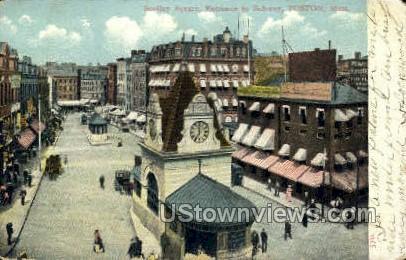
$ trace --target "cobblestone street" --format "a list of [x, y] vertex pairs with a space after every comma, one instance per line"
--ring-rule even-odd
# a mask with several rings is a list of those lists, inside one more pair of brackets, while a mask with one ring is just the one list
[[[131, 204], [131, 198], [125, 195], [121, 195], [113, 189], [114, 173], [117, 169], [132, 167], [134, 155], [138, 150], [135, 137], [128, 133], [118, 133], [117, 129], [109, 126], [109, 132], [120, 136], [123, 140], [123, 147], [117, 147], [116, 141], [112, 145], [90, 146], [86, 136], [88, 127], [80, 124], [80, 114], [76, 113], [68, 116], [62, 133], [55, 149], [55, 153], [68, 156], [68, 162], [63, 174], [55, 181], [44, 178], [17, 246], [15, 252], [26, 250], [29, 256], [38, 259], [89, 259], [93, 258], [116, 259], [125, 259], [130, 240], [135, 234], [131, 223], [129, 211]], [[93, 241], [93, 231], [99, 228], [106, 247], [106, 253], [97, 255], [92, 251]], [[99, 188], [99, 175], [105, 175], [105, 190]]]

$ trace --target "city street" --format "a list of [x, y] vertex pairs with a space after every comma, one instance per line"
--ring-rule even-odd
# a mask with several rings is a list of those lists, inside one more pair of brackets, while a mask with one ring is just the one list
[[[86, 138], [87, 130], [87, 125], [80, 125], [80, 113], [68, 115], [67, 119], [63, 126], [64, 130], [61, 135], [55, 150], [55, 154], [67, 155], [68, 161], [63, 174], [55, 181], [51, 181], [46, 177], [41, 185], [18, 243], [15, 252], [27, 251], [29, 257], [40, 259], [90, 259], [96, 256], [92, 249], [95, 229], [99, 229], [106, 248], [106, 252], [97, 256], [106, 259], [125, 259], [130, 240], [135, 234], [131, 221], [129, 211], [131, 204], [131, 198], [115, 191], [113, 186], [115, 170], [132, 167], [134, 155], [138, 150], [135, 137], [128, 133], [118, 133], [117, 129], [110, 126], [109, 132], [120, 136], [123, 140], [123, 146], [118, 148], [116, 142], [110, 145], [91, 146]], [[105, 175], [105, 190], [99, 187], [99, 175]]]
[[[340, 259], [368, 259], [368, 244], [367, 240], [368, 234], [368, 228], [367, 224], [360, 224], [355, 226], [353, 230], [347, 230], [344, 224], [328, 223], [308, 223], [307, 229], [300, 223], [292, 223], [292, 239], [284, 240], [284, 223], [267, 223], [265, 217], [261, 223], [254, 223], [253, 228], [259, 235], [264, 227], [268, 235], [268, 247], [267, 254], [259, 253], [256, 259], [322, 259]], [[233, 190], [253, 202], [258, 208], [267, 207], [268, 203], [272, 204], [272, 208], [280, 207], [282, 205], [271, 200], [240, 187], [235, 187]]]

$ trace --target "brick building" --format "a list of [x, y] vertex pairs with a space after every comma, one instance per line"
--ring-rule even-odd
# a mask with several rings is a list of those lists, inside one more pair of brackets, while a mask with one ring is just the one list
[[[270, 178], [274, 183], [278, 180], [285, 189], [288, 184], [294, 185], [296, 195], [300, 197], [306, 189], [310, 191], [316, 196], [320, 194], [322, 186], [327, 185], [336, 194], [343, 193], [348, 195], [356, 191], [357, 162], [360, 163], [359, 188], [366, 189], [367, 183], [367, 97], [363, 94], [349, 86], [331, 82], [295, 83], [284, 83], [281, 87], [272, 87], [260, 88], [253, 86], [251, 91], [239, 92], [239, 126], [232, 139], [237, 144], [238, 149], [233, 155], [233, 159], [244, 166], [246, 176], [264, 182]], [[264, 91], [268, 90], [268, 96]]]
[[107, 103], [110, 104], [115, 105], [117, 102], [117, 64], [115, 63], [109, 63], [107, 64], [108, 70], [108, 76], [107, 95]]
[[65, 75], [53, 75], [52, 77], [55, 83], [57, 98], [58, 101], [67, 101], [78, 100], [80, 99], [79, 90], [80, 92], [79, 82], [79, 78], [77, 74], [70, 74], [66, 73]]
[[342, 55], [338, 55], [337, 70], [337, 80], [338, 80], [355, 88], [360, 91], [367, 93], [368, 91], [368, 60], [367, 56], [361, 57], [361, 52], [355, 52], [354, 58], [344, 59]]
[[79, 70], [80, 74], [80, 98], [83, 99], [90, 100], [91, 103], [106, 104], [106, 96], [108, 80], [107, 75], [108, 77], [108, 67], [104, 66], [81, 66]]
[[313, 51], [308, 51], [292, 53], [289, 53], [288, 58], [289, 62], [289, 80], [293, 82], [315, 82], [322, 81], [320, 82], [334, 81], [336, 78], [336, 72], [337, 68], [336, 59], [336, 49], [331, 49], [321, 50], [317, 48]]
[[223, 117], [225, 123], [233, 123], [237, 122], [237, 88], [250, 85], [254, 78], [254, 73], [252, 56], [253, 50], [252, 42], [245, 36], [243, 40], [233, 38], [231, 33], [227, 27], [224, 32], [214, 37], [212, 42], [206, 38], [201, 41], [195, 41], [194, 35], [189, 42], [183, 37], [180, 41], [157, 45], [152, 48], [149, 62], [150, 66], [149, 71], [150, 78], [148, 84], [150, 90], [163, 97], [167, 98], [183, 63], [188, 71], [193, 73], [193, 78], [202, 93], [206, 96], [211, 92], [216, 93], [219, 106], [223, 108]]
[[132, 63], [131, 61], [132, 78], [132, 85], [129, 92], [130, 108], [131, 111], [135, 111], [139, 114], [146, 115], [146, 106], [148, 98], [148, 92], [147, 88], [148, 78], [148, 57], [149, 53], [147, 53], [143, 50], [134, 51], [135, 49], [131, 54]]
[[116, 96], [117, 101], [117, 105], [121, 106], [124, 110], [128, 111], [130, 102], [129, 97], [129, 89], [131, 85], [132, 79], [131, 62], [131, 58], [118, 58], [116, 64], [117, 62], [117, 98]]

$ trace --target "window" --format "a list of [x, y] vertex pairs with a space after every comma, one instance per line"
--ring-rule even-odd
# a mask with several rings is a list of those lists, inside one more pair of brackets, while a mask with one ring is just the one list
[[352, 119], [351, 119], [347, 121], [346, 124], [347, 128], [352, 128], [353, 127], [353, 123]]
[[179, 48], [175, 48], [175, 56], [177, 57], [181, 56], [181, 49]]
[[231, 250], [235, 250], [241, 248], [245, 245], [245, 231], [243, 230], [239, 230], [241, 231], [235, 231], [229, 232], [228, 237], [228, 249]]
[[283, 109], [284, 121], [290, 121], [290, 107], [288, 106], [283, 106]]
[[318, 132], [317, 135], [317, 139], [323, 140], [323, 138], [324, 140], [326, 136], [324, 132]]
[[287, 126], [283, 129], [287, 132], [291, 131], [290, 130], [290, 127]]
[[150, 173], [147, 178], [148, 182], [148, 187], [147, 204], [150, 209], [156, 214], [158, 214], [159, 205], [158, 192], [158, 185], [154, 175], [151, 173]]
[[324, 127], [325, 125], [325, 114], [324, 109], [317, 109], [317, 116], [316, 114], [317, 118], [317, 121], [318, 127]]
[[340, 129], [341, 127], [342, 122], [336, 121], [335, 122], [335, 127], [336, 129]]
[[212, 49], [211, 47], [211, 53], [210, 51], [211, 55], [212, 56], [216, 56], [217, 50], [217, 49], [213, 47]]
[[362, 117], [364, 116], [364, 112], [363, 108], [358, 108], [357, 124], [360, 125], [362, 124]]
[[223, 48], [225, 47], [221, 48], [220, 53], [221, 51], [221, 56], [224, 57], [227, 55], [227, 48]]
[[299, 107], [299, 110], [300, 120], [302, 124], [307, 124], [306, 112], [306, 108], [304, 107]]
[[346, 140], [350, 139], [350, 138], [352, 134], [352, 132], [348, 131], [350, 132], [345, 132], [344, 135], [345, 139], [348, 139]]
[[299, 134], [304, 135], [308, 132], [307, 131], [306, 129], [301, 129], [299, 132]]

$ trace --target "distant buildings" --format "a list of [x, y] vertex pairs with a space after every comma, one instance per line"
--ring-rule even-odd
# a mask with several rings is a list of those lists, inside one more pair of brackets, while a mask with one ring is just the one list
[[143, 49], [138, 51], [132, 51], [131, 56], [131, 60], [132, 82], [129, 97], [130, 103], [130, 107], [129, 105], [130, 110], [145, 115], [146, 111], [146, 107], [148, 95], [147, 83], [148, 83], [148, 54]]
[[217, 100], [218, 104], [223, 110], [223, 123], [230, 124], [237, 122], [237, 97], [236, 93], [238, 88], [248, 86], [253, 82], [254, 77], [253, 58], [253, 48], [252, 43], [246, 35], [242, 40], [233, 38], [228, 26], [222, 34], [215, 36], [212, 41], [205, 38], [201, 41], [195, 41], [194, 35], [189, 42], [183, 37], [180, 41], [157, 45], [152, 48], [149, 63], [149, 79], [148, 86], [151, 92], [154, 92], [163, 97], [167, 97], [174, 86], [182, 64], [185, 65], [186, 70], [192, 73], [194, 82], [205, 96], [208, 96], [209, 92], [215, 92], [218, 98]]
[[80, 88], [79, 82], [80, 82], [77, 74], [70, 74], [66, 73], [65, 75], [54, 75], [52, 76], [55, 83], [57, 98], [58, 101], [70, 101], [79, 100], [80, 98], [79, 94]]
[[107, 103], [110, 104], [114, 105], [117, 104], [117, 64], [115, 63], [108, 63], [107, 65], [108, 69], [108, 73], [107, 96]]
[[286, 56], [280, 55], [276, 53], [272, 53], [270, 54], [258, 54], [254, 56], [255, 76], [255, 81], [254, 81], [256, 85], [266, 86], [271, 85], [276, 85], [282, 83], [285, 79], [285, 72], [288, 78], [288, 57]]
[[92, 103], [97, 104], [105, 104], [106, 102], [107, 91], [108, 79], [108, 67], [104, 66], [81, 66], [79, 71], [80, 75], [80, 98], [88, 100]]
[[131, 62], [131, 58], [120, 58], [116, 60], [117, 68], [117, 105], [122, 106], [125, 110], [129, 110], [129, 95], [128, 91], [130, 87], [132, 80]]
[[354, 58], [344, 59], [342, 55], [338, 55], [337, 70], [337, 80], [344, 83], [349, 85], [360, 91], [367, 93], [368, 89], [368, 60], [367, 56], [361, 57], [361, 52], [355, 52]]
[[321, 50], [317, 48], [313, 51], [309, 51], [290, 53], [288, 57], [289, 61], [289, 81], [294, 82], [323, 82], [334, 81], [336, 78], [337, 65], [336, 62], [336, 49], [331, 49]]

